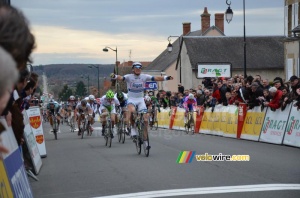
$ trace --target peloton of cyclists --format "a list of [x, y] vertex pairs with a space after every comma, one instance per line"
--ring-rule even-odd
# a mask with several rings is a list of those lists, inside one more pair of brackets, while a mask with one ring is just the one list
[[[132, 119], [132, 113], [135, 112], [135, 107], [137, 107], [139, 112], [140, 111], [147, 111], [147, 108], [144, 99], [144, 93], [145, 85], [146, 81], [162, 81], [171, 80], [174, 78], [170, 76], [153, 76], [146, 74], [141, 74], [142, 64], [138, 62], [134, 62], [132, 68], [132, 74], [127, 74], [123, 76], [112, 73], [111, 76], [112, 79], [120, 81], [124, 81], [127, 83], [128, 95], [128, 104], [127, 106], [128, 110], [126, 118], [126, 120], [127, 124], [130, 119], [132, 127], [131, 130], [131, 134], [136, 140], [136, 129], [134, 125], [134, 121]], [[146, 128], [145, 126], [144, 136], [144, 140], [146, 140], [148, 131], [147, 130], [147, 126]], [[144, 118], [145, 123], [146, 127], [148, 124], [148, 118], [147, 114]], [[147, 150], [148, 149], [152, 148], [148, 145], [147, 146]]]

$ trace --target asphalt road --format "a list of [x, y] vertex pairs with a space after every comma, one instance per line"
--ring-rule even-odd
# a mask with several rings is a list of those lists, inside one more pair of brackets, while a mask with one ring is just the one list
[[[226, 197], [241, 197], [245, 198], [256, 197], [291, 197], [300, 198], [300, 148], [277, 145], [201, 134], [187, 135], [181, 131], [168, 130], [162, 129], [150, 132], [150, 156], [138, 155], [131, 139], [128, 136], [124, 145], [113, 139], [112, 148], [105, 147], [104, 138], [100, 136], [100, 124], [96, 122], [93, 135], [82, 139], [76, 133], [71, 133], [68, 126], [63, 125], [58, 136], [58, 140], [54, 140], [54, 135], [49, 133], [50, 127], [48, 122], [43, 124], [46, 143], [47, 157], [42, 159], [43, 165], [38, 176], [39, 181], [29, 180], [35, 197], [42, 198], [72, 198], [97, 197], [113, 195], [121, 195], [111, 197], [124, 197], [128, 193], [143, 193], [141, 194], [130, 194], [126, 197], [153, 197], [160, 197], [168, 195], [179, 197]], [[250, 161], [244, 162], [222, 161], [198, 161], [194, 158], [191, 163], [176, 163], [180, 151], [195, 151], [197, 155], [207, 153], [213, 155], [223, 154], [230, 155], [250, 155]], [[141, 192], [157, 191], [148, 194]]]

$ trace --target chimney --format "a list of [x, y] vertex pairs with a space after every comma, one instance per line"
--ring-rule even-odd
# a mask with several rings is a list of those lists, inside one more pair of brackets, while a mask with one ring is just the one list
[[216, 13], [215, 16], [215, 26], [218, 27], [224, 34], [224, 13]]
[[208, 29], [210, 28], [210, 14], [208, 12], [207, 7], [205, 7], [204, 10], [203, 14], [201, 14], [201, 24], [202, 24], [201, 26], [202, 34]]
[[187, 22], [183, 23], [183, 36], [187, 35], [190, 31], [191, 33], [191, 23], [190, 22]]
[[128, 61], [128, 65], [130, 68], [133, 64], [133, 61]]

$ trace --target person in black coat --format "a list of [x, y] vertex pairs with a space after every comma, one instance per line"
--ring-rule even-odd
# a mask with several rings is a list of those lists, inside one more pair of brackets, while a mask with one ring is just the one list
[[249, 109], [251, 109], [255, 106], [259, 106], [260, 104], [260, 102], [259, 97], [263, 96], [263, 90], [259, 85], [258, 83], [254, 82], [251, 85], [252, 95], [251, 93], [248, 105]]

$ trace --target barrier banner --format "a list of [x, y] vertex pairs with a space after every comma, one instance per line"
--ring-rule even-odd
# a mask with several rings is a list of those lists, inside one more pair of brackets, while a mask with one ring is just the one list
[[201, 123], [200, 130], [199, 132], [201, 133], [208, 134], [212, 134], [211, 132], [213, 127], [212, 116], [212, 108], [210, 108], [212, 107], [208, 108], [204, 111], [203, 118]]
[[42, 121], [40, 112], [40, 108], [35, 106], [36, 107], [31, 107], [27, 110], [26, 111], [27, 116], [29, 119], [29, 123], [32, 131], [34, 135], [37, 146], [41, 157], [45, 157], [47, 156], [45, 143], [45, 139], [43, 131]]
[[238, 123], [237, 134], [237, 138], [240, 138], [242, 131], [246, 115], [247, 111], [247, 104], [243, 103], [240, 103], [238, 107]]
[[182, 108], [177, 107], [176, 113], [175, 115], [174, 122], [172, 128], [173, 129], [181, 130], [185, 130], [184, 125], [184, 116], [185, 110], [186, 109]]
[[221, 113], [223, 109], [223, 107], [220, 103], [219, 105], [216, 105], [214, 109], [214, 112], [211, 113], [212, 129], [211, 133], [214, 135], [221, 135], [224, 133], [221, 130], [220, 126], [221, 122], [220, 123], [221, 117]]
[[237, 136], [237, 131], [238, 111], [238, 107], [234, 105], [228, 105], [228, 111], [227, 116], [226, 129], [223, 135], [225, 137], [229, 137], [236, 138]]
[[32, 162], [34, 168], [35, 174], [38, 174], [42, 165], [42, 162], [38, 147], [37, 146], [36, 139], [31, 129], [30, 123], [29, 122], [29, 118], [26, 113], [27, 112], [23, 111], [24, 121], [25, 128], [24, 129], [24, 138], [27, 145], [27, 147], [29, 151]]
[[177, 107], [173, 107], [175, 106], [171, 107], [171, 114], [169, 128], [170, 129], [174, 128], [173, 127], [174, 122], [177, 109]]
[[202, 106], [197, 106], [196, 109], [197, 113], [196, 111], [196, 116], [195, 129], [195, 133], [199, 133], [200, 127], [204, 112], [204, 107]]
[[9, 153], [3, 155], [3, 161], [0, 160], [0, 197], [9, 197], [7, 198], [16, 197], [24, 197], [29, 198], [33, 197], [32, 193], [26, 173], [19, 148], [13, 132], [11, 127], [8, 127], [2, 118], [0, 121], [7, 130], [1, 133], [2, 144], [9, 150]]
[[277, 109], [276, 111], [272, 111], [269, 107], [267, 110], [262, 129], [260, 135], [259, 141], [277, 144], [281, 144], [283, 140], [284, 133], [287, 125], [287, 122], [291, 108], [292, 104], [288, 104], [283, 112], [281, 109]]
[[229, 110], [229, 106], [223, 106], [220, 116], [220, 128], [224, 137], [225, 135], [226, 137], [227, 120]]
[[291, 110], [284, 136], [283, 144], [293, 146], [300, 147], [300, 111], [295, 107], [291, 107]]
[[159, 112], [157, 113], [158, 127], [164, 128], [168, 129], [169, 127], [170, 118], [169, 114], [170, 110], [169, 108], [165, 109], [161, 109], [161, 110], [160, 114]]
[[259, 138], [263, 123], [266, 113], [266, 109], [268, 108], [264, 108], [262, 112], [261, 110], [261, 106], [257, 106], [252, 109], [247, 111], [246, 116], [244, 121], [242, 130], [240, 138], [243, 139], [257, 141], [259, 140]]
[[3, 198], [9, 198], [13, 197], [13, 195], [9, 180], [2, 160], [0, 160], [0, 197]]

